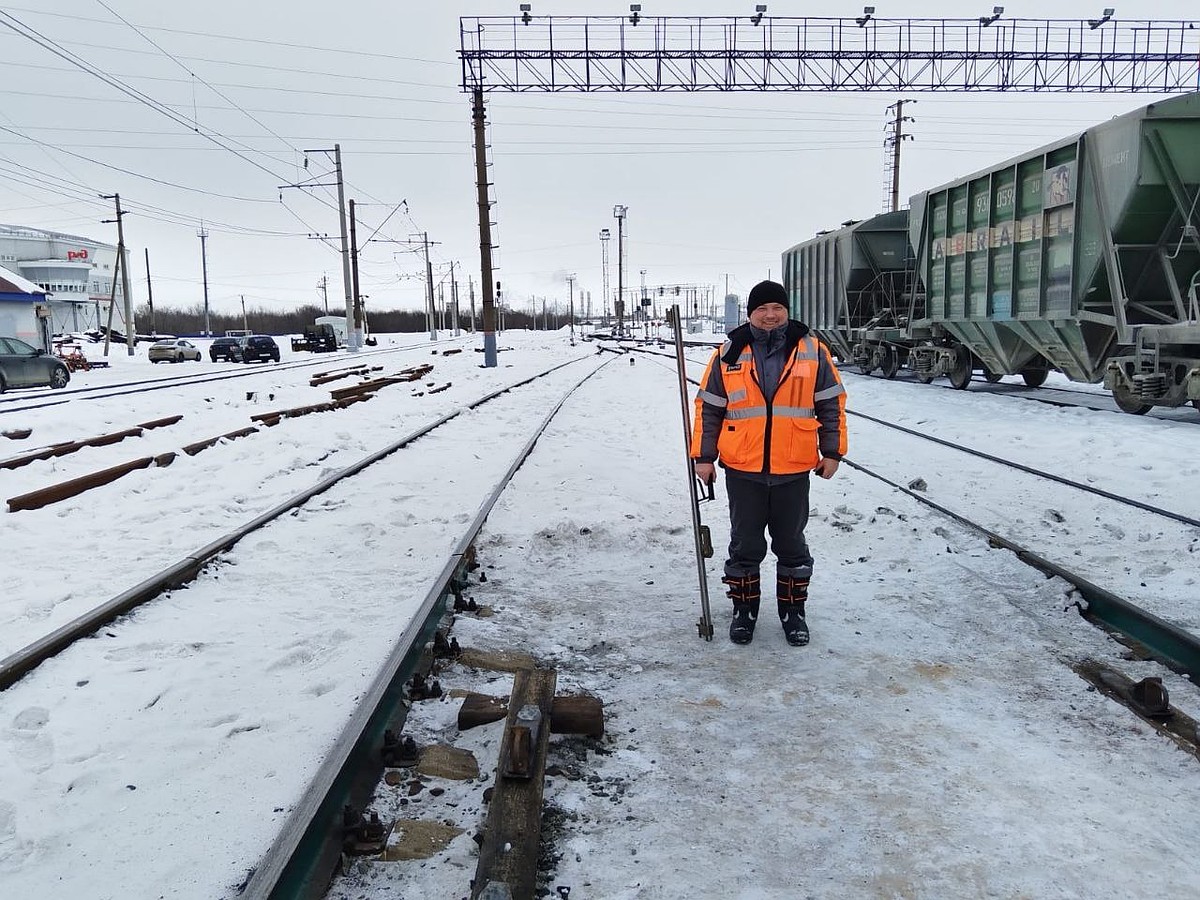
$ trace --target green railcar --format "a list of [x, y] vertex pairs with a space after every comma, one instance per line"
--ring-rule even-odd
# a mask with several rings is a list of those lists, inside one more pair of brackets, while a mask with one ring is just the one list
[[783, 259], [783, 283], [789, 294], [792, 316], [806, 322], [843, 362], [854, 361], [866, 373], [878, 368], [889, 378], [906, 362], [913, 336], [909, 328], [913, 302], [920, 299], [915, 289], [913, 260], [909, 244], [907, 211], [882, 214], [861, 222], [849, 222], [837, 230], [823, 233], [784, 252]]
[[965, 387], [976, 367], [992, 375], [1023, 373], [1029, 383], [1039, 383], [1047, 368], [1056, 368], [1077, 382], [1106, 382], [1121, 409], [1139, 414], [1154, 406], [1200, 405], [1200, 309], [1196, 298], [1200, 274], [1200, 92], [1154, 103], [1063, 140], [912, 198], [909, 230], [924, 295], [909, 328], [950, 339], [922, 341], [912, 348], [910, 363], [923, 378], [945, 373], [957, 387]]

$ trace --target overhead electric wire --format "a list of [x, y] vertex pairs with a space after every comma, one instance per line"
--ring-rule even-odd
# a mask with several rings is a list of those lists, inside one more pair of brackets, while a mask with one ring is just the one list
[[[214, 192], [161, 179], [88, 157], [58, 145], [48, 143], [22, 133], [14, 129], [0, 125], [0, 130], [14, 135], [34, 144], [52, 149], [63, 154], [133, 177], [145, 180], [160, 185], [214, 197], [242, 202], [271, 203], [275, 201], [263, 198], [251, 198]], [[115, 149], [138, 149], [136, 148], [111, 148]]]
[[247, 111], [208, 81], [199, 76], [164, 48], [115, 11], [103, 0], [96, 0], [96, 2], [136, 33], [191, 76], [193, 80], [198, 79], [219, 97], [241, 112], [257, 125], [297, 153], [301, 152], [259, 119]]
[[231, 153], [278, 180], [283, 180], [279, 175], [233, 146], [222, 142], [217, 132], [201, 127], [197, 121], [188, 119], [173, 109], [141, 91], [128, 85], [80, 57], [68, 51], [51, 39], [31, 28], [8, 13], [0, 9], [0, 23], [83, 71], [97, 78], [120, 92], [206, 139], [223, 147]]
[[[145, 30], [211, 38], [215, 39], [283, 47], [291, 49], [302, 49], [390, 60], [427, 63], [459, 67], [458, 61], [451, 62], [443, 59], [429, 59], [388, 54], [366, 52], [356, 48], [334, 48], [254, 38], [156, 26], [142, 26]], [[107, 25], [114, 24], [107, 20], [76, 15], [48, 12], [42, 9], [8, 7], [8, 9], [32, 14]]]
[[[0, 9], [0, 23], [75, 66], [141, 103], [232, 153], [239, 158], [273, 177], [276, 184], [287, 179], [219, 139], [216, 132], [211, 129], [203, 129], [194, 120], [190, 125], [185, 118], [166, 105], [124, 83], [83, 59], [72, 54], [47, 37], [21, 22], [10, 14]], [[311, 231], [317, 231], [296, 213], [289, 209], [290, 213], [297, 218]]]

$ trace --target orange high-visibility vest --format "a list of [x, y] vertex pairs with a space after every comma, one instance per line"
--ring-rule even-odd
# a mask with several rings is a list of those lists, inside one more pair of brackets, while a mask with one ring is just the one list
[[702, 433], [702, 408], [705, 401], [726, 399], [725, 415], [718, 441], [718, 456], [725, 466], [739, 471], [793, 474], [812, 470], [820, 460], [818, 432], [820, 427], [816, 415], [814, 393], [821, 353], [826, 352], [817, 339], [810, 336], [800, 340], [785, 363], [772, 402], [768, 404], [759, 385], [752, 348], [745, 345], [735, 363], [725, 363], [718, 351], [700, 383], [707, 386], [712, 365], [720, 365], [727, 398], [714, 398], [702, 389], [697, 397], [691, 451], [694, 458], [700, 456]]

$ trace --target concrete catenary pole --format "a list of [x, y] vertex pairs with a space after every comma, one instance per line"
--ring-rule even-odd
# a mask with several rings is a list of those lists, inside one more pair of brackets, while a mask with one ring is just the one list
[[475, 296], [473, 282], [473, 278], [469, 276], [468, 281], [469, 295], [471, 314], [471, 332], [473, 335], [476, 331], [476, 317]]
[[355, 202], [352, 198], [349, 202], [349, 216], [351, 259], [352, 291], [353, 300], [352, 305], [352, 317], [348, 319], [348, 344], [353, 352], [357, 352], [362, 347], [363, 331], [363, 320], [359, 286], [358, 257], [356, 230]]
[[889, 211], [894, 212], [898, 211], [900, 207], [900, 187], [901, 147], [904, 140], [913, 138], [911, 134], [905, 134], [903, 130], [903, 123], [916, 121], [911, 117], [903, 115], [904, 104], [917, 101], [899, 99], [896, 103], [888, 107], [888, 111], [894, 111], [894, 119], [890, 126], [892, 132], [887, 141], [891, 146], [890, 172], [891, 176]]
[[422, 234], [426, 269], [426, 316], [430, 341], [437, 341], [432, 273], [432, 268], [430, 259], [428, 234], [426, 231]]
[[112, 195], [102, 195], [102, 199], [114, 199], [116, 216], [114, 220], [104, 220], [108, 223], [115, 221], [118, 232], [118, 264], [120, 271], [124, 303], [124, 313], [127, 349], [129, 356], [135, 355], [136, 333], [132, 311], [132, 300], [128, 275], [128, 259], [123, 234], [123, 217], [125, 213], [121, 208], [120, 197], [119, 193]]
[[574, 346], [575, 342], [574, 335], [574, 288], [576, 276], [573, 274], [567, 276], [567, 280], [569, 288], [569, 329], [570, 345]]
[[356, 343], [358, 336], [353, 331], [354, 315], [354, 294], [347, 227], [347, 219], [342, 164], [339, 144], [334, 144], [334, 155], [338, 201], [344, 288], [347, 325], [347, 339], [348, 349], [352, 352], [357, 352], [359, 348]]
[[197, 233], [201, 240], [202, 252], [202, 272], [203, 294], [204, 318], [204, 336], [211, 336], [207, 271], [206, 241], [209, 233], [202, 227]]
[[150, 261], [148, 248], [145, 248], [145, 258], [147, 278], [148, 303], [148, 307], [150, 318], [150, 331], [152, 336], [157, 336], [154, 307], [153, 302]]

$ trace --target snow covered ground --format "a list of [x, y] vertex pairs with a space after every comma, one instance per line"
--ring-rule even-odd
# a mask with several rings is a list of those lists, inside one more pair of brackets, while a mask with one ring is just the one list
[[[788, 648], [766, 602], [757, 637], [747, 648], [729, 645], [717, 571], [727, 532], [722, 492], [703, 510], [719, 552], [709, 569], [718, 639], [696, 638], [698, 608], [675, 377], [670, 361], [641, 356], [608, 364], [570, 400], [493, 512], [478, 548], [489, 580], [469, 592], [497, 614], [458, 617], [453, 631], [464, 646], [527, 651], [559, 669], [559, 691], [588, 690], [605, 701], [605, 739], [555, 738], [547, 790], [552, 880], [581, 898], [1070, 897], [1197, 896], [1200, 884], [1190, 853], [1199, 838], [1200, 764], [1076, 677], [1070, 662], [1102, 659], [1136, 677], [1159, 673], [1183, 710], [1200, 714], [1198, 689], [1153, 665], [1123, 660], [1123, 650], [1069, 610], [1063, 586], [849, 466], [814, 487], [812, 645]], [[0, 695], [0, 896], [94, 898], [231, 896], [317, 765], [403, 621], [518, 435], [590, 366], [595, 345], [568, 346], [565, 335], [505, 334], [500, 370], [481, 370], [472, 350], [443, 359], [417, 347], [388, 365], [435, 362], [429, 383], [454, 383], [436, 396], [401, 389], [327, 418], [308, 416], [163, 469], [145, 471], [57, 507], [0, 516], [6, 590], [0, 599], [4, 653], [333, 471], [496, 385], [568, 358], [584, 357], [550, 385], [474, 413], [476, 424], [431, 440], [419, 461], [380, 469], [242, 545], [197, 581], [78, 646]], [[1170, 618], [1195, 624], [1200, 532], [1064, 488], [1052, 488], [851, 417], [851, 458], [901, 483], [923, 477], [931, 496]], [[1190, 421], [1142, 419], [846, 375], [851, 408], [1200, 518], [1200, 429]], [[464, 831], [430, 861], [359, 862], [334, 890], [336, 898], [465, 897], [501, 725], [457, 733], [455, 699], [418, 703], [410, 719], [414, 736], [475, 750], [482, 776], [466, 784], [433, 779], [418, 793], [381, 787], [380, 812], [449, 822]], [[289, 405], [316, 400], [305, 374], [262, 371], [257, 389], [237, 381], [128, 400], [80, 403], [0, 417], [3, 426], [33, 426], [28, 445], [101, 433], [173, 411], [204, 418], [209, 433], [264, 408], [264, 391]], [[442, 673], [442, 686], [505, 695], [509, 678], [459, 666]], [[66, 458], [0, 474], [0, 490], [68, 477]], [[99, 466], [188, 442], [160, 431], [151, 448], [95, 448]]]

